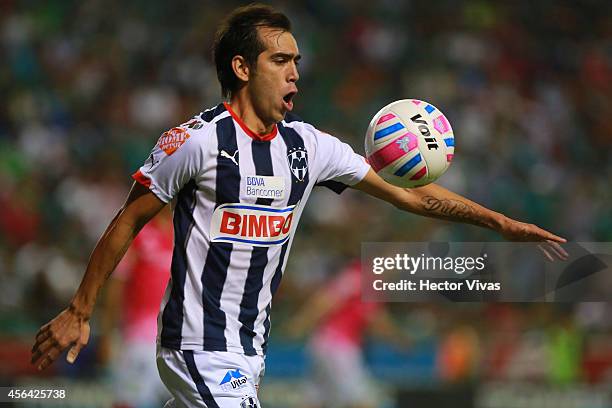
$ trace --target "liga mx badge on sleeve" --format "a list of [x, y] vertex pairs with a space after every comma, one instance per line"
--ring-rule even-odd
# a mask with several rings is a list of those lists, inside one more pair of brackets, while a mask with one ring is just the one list
[[308, 158], [306, 149], [303, 147], [298, 147], [291, 149], [287, 155], [290, 169], [293, 174], [299, 181], [303, 181], [307, 174], [308, 168]]

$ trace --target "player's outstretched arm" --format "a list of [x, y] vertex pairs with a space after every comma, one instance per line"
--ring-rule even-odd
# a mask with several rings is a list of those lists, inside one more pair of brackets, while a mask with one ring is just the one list
[[131, 243], [142, 227], [166, 205], [141, 184], [134, 183], [126, 202], [111, 222], [97, 244], [91, 256], [83, 279], [69, 306], [53, 319], [40, 329], [36, 336], [32, 352], [31, 363], [36, 365], [39, 370], [46, 368], [67, 348], [71, 347], [67, 357], [68, 362], [73, 363], [77, 357], [81, 349], [87, 344], [90, 330], [89, 322], [99, 291], [125, 253]]
[[[517, 221], [486, 208], [468, 199], [450, 191], [438, 185], [434, 184], [412, 189], [403, 189], [392, 185], [386, 182], [371, 169], [364, 179], [353, 187], [390, 203], [400, 209], [422, 215], [450, 221], [468, 223], [495, 230], [508, 240], [517, 241], [544, 241], [558, 243], [565, 242], [566, 240], [534, 225]], [[561, 247], [555, 246], [555, 253], [559, 250], [564, 252]]]

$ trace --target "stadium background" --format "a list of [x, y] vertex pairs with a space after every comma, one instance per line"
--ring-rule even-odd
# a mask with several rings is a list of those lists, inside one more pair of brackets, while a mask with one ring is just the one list
[[[510, 216], [538, 224], [574, 241], [612, 241], [612, 12], [605, 1], [566, 2], [402, 1], [363, 2], [310, 0], [278, 3], [291, 18], [303, 58], [295, 111], [306, 120], [352, 144], [356, 150], [363, 153], [362, 138], [370, 117], [387, 102], [406, 97], [428, 100], [446, 112], [457, 137], [457, 156], [442, 184]], [[107, 406], [110, 397], [108, 371], [95, 363], [97, 325], [94, 317], [92, 340], [74, 367], [60, 361], [39, 377], [29, 365], [29, 351], [36, 329], [64, 307], [78, 284], [90, 251], [132, 184], [129, 176], [142, 162], [162, 131], [219, 102], [220, 93], [209, 52], [215, 27], [222, 16], [239, 2], [5, 1], [0, 2], [0, 251], [0, 386], [61, 382], [81, 400], [73, 406]], [[384, 406], [441, 407], [541, 407], [544, 400], [561, 407], [607, 407], [612, 385], [612, 307], [605, 303], [578, 304], [393, 304], [390, 311], [414, 341], [409, 351], [398, 351], [377, 340], [368, 341], [365, 352], [373, 374], [391, 396]], [[282, 328], [302, 302], [346, 261], [359, 254], [360, 240], [498, 240], [493, 233], [467, 226], [452, 225], [400, 213], [390, 206], [349, 191], [339, 199], [329, 191], [315, 193], [302, 221], [281, 289], [274, 306], [272, 340], [261, 402], [267, 407], [296, 407], [309, 369], [303, 342], [285, 338]]]

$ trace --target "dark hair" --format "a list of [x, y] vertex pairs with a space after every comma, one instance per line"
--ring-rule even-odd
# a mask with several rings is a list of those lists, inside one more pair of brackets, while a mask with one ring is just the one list
[[239, 55], [243, 56], [248, 64], [254, 68], [256, 64], [258, 55], [266, 49], [258, 35], [258, 28], [263, 27], [275, 28], [285, 31], [291, 31], [291, 23], [287, 17], [270, 6], [254, 3], [234, 10], [223, 20], [216, 33], [213, 48], [213, 58], [216, 66], [217, 76], [220, 83], [223, 97], [230, 97], [238, 88], [240, 84], [238, 79], [232, 69], [231, 62], [234, 56]]

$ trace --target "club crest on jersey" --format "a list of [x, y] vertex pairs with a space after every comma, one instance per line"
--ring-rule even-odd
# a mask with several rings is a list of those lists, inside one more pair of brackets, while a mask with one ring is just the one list
[[298, 147], [290, 150], [287, 156], [289, 164], [291, 171], [298, 181], [304, 181], [308, 171], [308, 158], [306, 149], [303, 147]]
[[282, 245], [289, 239], [292, 225], [294, 206], [278, 208], [256, 204], [231, 203], [221, 205], [214, 210], [211, 222], [210, 238], [212, 242], [244, 243], [256, 246], [271, 246]]
[[159, 139], [157, 144], [159, 148], [163, 151], [168, 155], [173, 154], [179, 147], [183, 145], [190, 136], [185, 129], [179, 127], [175, 127], [163, 133]]

